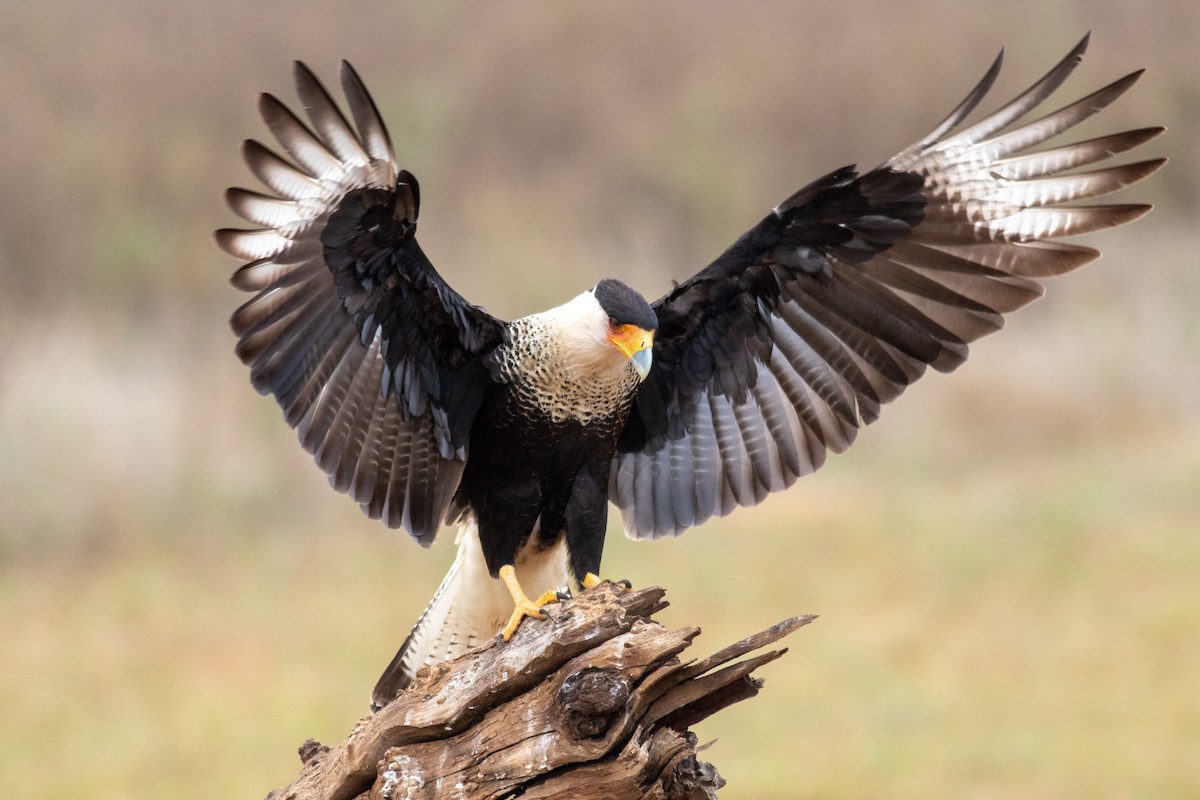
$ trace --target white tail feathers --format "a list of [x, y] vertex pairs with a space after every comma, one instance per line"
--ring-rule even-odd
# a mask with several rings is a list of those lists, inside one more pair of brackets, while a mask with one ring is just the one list
[[[483, 555], [474, 519], [468, 519], [461, 525], [457, 538], [458, 550], [455, 560], [426, 609], [380, 678], [372, 694], [371, 704], [374, 711], [381, 708], [407, 687], [420, 667], [452, 659], [491, 640], [507, 622], [514, 608], [513, 599], [503, 583], [489, 574]], [[562, 540], [552, 548], [538, 552], [532, 544], [538, 539], [536, 530], [529, 538], [530, 544], [518, 556], [516, 567], [518, 581], [529, 596], [536, 597], [547, 589], [565, 588], [568, 581], [566, 548]]]

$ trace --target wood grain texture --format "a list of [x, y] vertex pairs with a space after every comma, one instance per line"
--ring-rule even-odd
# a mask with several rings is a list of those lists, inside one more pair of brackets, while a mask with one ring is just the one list
[[631, 591], [606, 581], [594, 589], [546, 610], [549, 620], [527, 620], [509, 643], [493, 641], [452, 661], [419, 671], [411, 686], [377, 714], [362, 719], [342, 744], [329, 748], [310, 740], [300, 747], [304, 768], [289, 786], [270, 792], [267, 800], [388, 800], [430, 798], [649, 798], [712, 799], [724, 782], [713, 766], [696, 759], [697, 739], [687, 728], [732, 703], [756, 695], [763, 683], [752, 672], [787, 651], [765, 649], [814, 618], [792, 618], [697, 661], [680, 658], [701, 631], [693, 627], [669, 630], [650, 618], [666, 605], [662, 588]]

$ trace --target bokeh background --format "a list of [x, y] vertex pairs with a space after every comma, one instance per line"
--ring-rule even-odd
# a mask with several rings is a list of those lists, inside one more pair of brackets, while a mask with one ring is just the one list
[[670, 542], [632, 543], [611, 533], [605, 572], [668, 587], [667, 624], [702, 626], [701, 654], [797, 612], [823, 615], [791, 639], [791, 655], [765, 669], [765, 693], [703, 724], [708, 756], [730, 782], [722, 797], [1186, 798], [1200, 791], [1200, 292], [1196, 227], [1200, 219], [1200, 6], [1191, 0], [1090, 3], [467, 3], [7, 0], [0, 16], [0, 798], [259, 797], [298, 772], [295, 747], [306, 737], [339, 742], [366, 708], [368, 691], [450, 562], [449, 535], [430, 552], [364, 518], [351, 501], [333, 491], [234, 356], [226, 318], [242, 299], [226, 282], [235, 265], [210, 246], [210, 229], [235, 222], [219, 200], [226, 185], [252, 183], [236, 152], [239, 139], [266, 136], [254, 107], [260, 89], [291, 99], [289, 62], [300, 57], [333, 84], [338, 59], [352, 59], [375, 92], [402, 160], [423, 181], [422, 245], [455, 287], [508, 319], [565, 300], [602, 276], [621, 277], [652, 297], [696, 270], [799, 185], [846, 162], [871, 166], [922, 135], [960, 99], [1003, 45], [1009, 61], [989, 108], [1038, 78], [1090, 28], [1092, 51], [1058, 98], [1070, 101], [1139, 66], [1150, 69], [1140, 84], [1079, 136], [1162, 123], [1171, 129], [1139, 156], [1170, 155], [1166, 170], [1121, 198], [1158, 204], [1146, 220], [1087, 240], [1106, 252], [1100, 263], [1055, 282], [1045, 300], [1018, 313], [953, 376], [928, 376], [861, 436], [855, 448], [782, 496]]

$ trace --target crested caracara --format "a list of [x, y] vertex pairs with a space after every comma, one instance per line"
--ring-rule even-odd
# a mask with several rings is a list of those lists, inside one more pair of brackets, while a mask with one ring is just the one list
[[295, 64], [295, 82], [307, 122], [270, 94], [261, 96], [260, 112], [285, 155], [248, 140], [242, 155], [267, 192], [230, 189], [227, 203], [254, 227], [216, 232], [217, 245], [243, 262], [231, 282], [254, 296], [231, 316], [239, 353], [258, 391], [271, 394], [335, 488], [352, 496], [367, 513], [429, 545], [442, 524], [459, 524], [457, 556], [443, 583], [374, 690], [373, 706], [386, 704], [423, 664], [451, 657], [501, 632], [506, 637], [572, 582], [588, 588], [598, 579], [609, 502], [620, 508], [626, 534], [637, 539], [670, 536], [786, 488], [852, 443], [858, 431], [930, 367], [949, 372], [964, 361], [970, 342], [1003, 326], [1003, 315], [1042, 295], [1041, 281], [1096, 259], [1098, 251], [1060, 239], [1132, 221], [1147, 212], [1147, 205], [1074, 203], [1123, 188], [1160, 168], [1162, 159], [1093, 167], [1154, 137], [1161, 128], [1144, 128], [1039, 150], [1034, 148], [1097, 113], [1134, 84], [1137, 72], [1033, 121], [1022, 122], [1066, 79], [1085, 51], [1086, 37], [1049, 73], [1018, 97], [973, 124], [963, 123], [994, 82], [1000, 58], [958, 106], [925, 137], [873, 169], [838, 168], [786, 198], [707, 266], [652, 303], [620, 281], [605, 279], [556, 308], [506, 323], [464, 299], [438, 274], [415, 239], [420, 197], [417, 180], [399, 166], [379, 112], [354, 69], [341, 64], [348, 119], [307, 66]]

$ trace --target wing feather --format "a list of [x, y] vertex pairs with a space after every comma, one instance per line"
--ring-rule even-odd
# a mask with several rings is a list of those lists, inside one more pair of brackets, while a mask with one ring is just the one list
[[1096, 163], [1123, 153], [1158, 136], [1163, 129], [1151, 127], [1110, 135], [1037, 152], [997, 160], [992, 166], [993, 173], [999, 178], [1014, 181], [1025, 181], [1074, 169]]
[[345, 95], [364, 148], [370, 159], [370, 163], [385, 171], [380, 177], [387, 180], [394, 180], [396, 160], [390, 136], [374, 101], [358, 74], [348, 61], [342, 61], [339, 75]]
[[504, 324], [464, 300], [444, 282], [415, 241], [419, 194], [416, 179], [397, 168], [390, 139], [375, 103], [352, 67], [342, 62], [341, 81], [349, 109], [348, 117], [309, 68], [298, 62], [294, 66], [295, 84], [307, 122], [271, 94], [259, 96], [260, 113], [285, 156], [252, 139], [242, 143], [243, 158], [268, 191], [232, 188], [225, 195], [230, 208], [255, 228], [217, 230], [213, 238], [219, 248], [246, 263], [233, 273], [233, 286], [255, 294], [230, 317], [239, 356], [250, 368], [252, 384], [261, 392], [274, 395], [303, 444], [339, 491], [350, 493], [368, 515], [405, 528], [424, 544], [433, 540], [463, 471], [468, 431], [490, 382], [483, 358], [502, 340]]
[[1070, 173], [1130, 150], [1160, 134], [1162, 128], [1143, 128], [1031, 152], [1105, 108], [1137, 82], [1138, 71], [1028, 123], [1020, 121], [1057, 90], [1078, 64], [1089, 41], [1086, 37], [1036, 84], [975, 123], [959, 128], [995, 82], [1001, 59], [931, 133], [874, 170], [861, 175], [852, 168], [839, 169], [797, 191], [707, 267], [654, 304], [659, 321], [653, 369], [640, 389], [614, 459], [609, 496], [622, 510], [626, 533], [634, 538], [676, 535], [692, 524], [757, 502], [822, 466], [828, 451], [840, 452], [852, 445], [858, 431], [930, 367], [950, 372], [967, 359], [969, 343], [1003, 326], [1005, 315], [1042, 295], [1041, 279], [1074, 270], [1099, 256], [1096, 249], [1056, 240], [1132, 222], [1150, 209], [1138, 204], [1067, 205], [1113, 193], [1159, 170], [1163, 158]]
[[319, 180], [303, 172], [256, 140], [246, 140], [242, 146], [243, 159], [255, 177], [267, 187], [283, 198], [294, 200], [312, 199], [327, 200], [333, 199]]
[[[1089, 33], [1057, 64], [1044, 76], [1017, 97], [980, 121], [953, 136], [927, 143], [922, 149], [951, 154], [960, 148], [978, 143], [1007, 127], [1047, 99], [1069, 76], [1081, 61], [1090, 41]], [[901, 157], [912, 152], [910, 147]]]
[[347, 442], [362, 417], [368, 416], [363, 408], [379, 394], [379, 383], [373, 362], [360, 356], [356, 358], [343, 357], [324, 385], [317, 404], [325, 413], [321, 423], [309, 427], [317, 433], [311, 449], [318, 464], [333, 480], [334, 487], [339, 488], [336, 478], [343, 462], [350, 463], [357, 460], [357, 454], [347, 447]]
[[1139, 70], [1123, 77], [1097, 91], [1037, 120], [975, 145], [975, 158], [992, 161], [1038, 145], [1079, 124], [1102, 110], [1127, 91], [1140, 77], [1143, 71]]
[[[370, 429], [386, 404], [386, 396], [374, 389], [374, 385], [364, 382], [362, 391], [355, 399], [354, 414], [346, 416], [340, 451], [328, 474], [332, 485], [338, 491], [353, 494], [353, 483], [355, 472], [365, 448], [370, 447]], [[363, 364], [367, 363], [360, 349], [351, 346], [351, 341], [345, 341], [338, 364], [347, 363], [356, 358], [361, 358]], [[331, 348], [330, 357], [336, 353], [337, 349]], [[328, 369], [331, 375], [336, 366]], [[324, 367], [315, 374], [324, 373]]]
[[787, 402], [777, 378], [768, 366], [761, 368], [754, 389], [754, 397], [766, 426], [771, 453], [768, 464], [769, 476], [767, 483], [770, 491], [779, 491], [791, 485], [802, 472], [797, 442], [799, 435], [795, 409]]
[[729, 396], [709, 393], [709, 401], [712, 411], [715, 432], [722, 463], [724, 463], [724, 478], [728, 493], [736, 505], [753, 505], [753, 492], [750, 479], [749, 458], [733, 410], [733, 402]]
[[682, 441], [678, 447], [663, 448], [668, 457], [665, 472], [662, 479], [669, 483], [670, 508], [674, 518], [674, 526], [689, 527], [695, 524], [696, 513], [695, 466], [691, 443]]
[[343, 329], [330, 345], [321, 359], [315, 365], [308, 375], [296, 374], [290, 382], [280, 388], [278, 395], [278, 400], [289, 426], [296, 426], [320, 393], [338, 366], [348, 359], [357, 359], [362, 357], [362, 350], [357, 346], [357, 337], [353, 331]]
[[319, 139], [320, 149], [325, 150], [339, 162], [347, 167], [361, 169], [367, 167], [370, 162], [363, 145], [330, 95], [312, 71], [302, 62], [296, 61], [292, 67], [298, 96]]
[[710, 413], [702, 413], [701, 409], [708, 404], [693, 403], [688, 418], [689, 435], [675, 441], [681, 446], [690, 446], [692, 465], [692, 484], [694, 493], [693, 524], [700, 524], [707, 520], [719, 506], [722, 489], [722, 466], [719, 456], [713, 418]]
[[806, 312], [799, 301], [780, 305], [778, 320], [772, 319], [773, 342], [777, 351], [783, 356], [799, 378], [812, 388], [822, 401], [843, 418], [855, 419], [857, 404], [860, 414], [871, 420], [877, 416], [879, 405], [895, 395], [891, 387], [899, 386], [905, 379], [905, 373], [881, 347], [870, 347], [874, 342], [863, 339], [873, 358], [864, 357], [848, 347], [847, 337], [840, 337], [831, 329]]
[[[402, 424], [396, 413], [391, 411], [393, 404], [385, 403], [382, 395], [377, 395], [369, 406], [371, 410], [364, 437], [364, 445], [355, 464], [349, 492], [356, 502], [365, 507], [370, 506], [379, 486], [384, 485], [385, 481], [379, 480], [381, 462], [386, 454], [389, 470], [391, 461], [391, 450], [384, 444], [389, 431], [408, 431], [408, 426]], [[389, 414], [393, 416], [392, 420], [387, 419]]]
[[276, 97], [268, 93], [262, 93], [259, 99], [259, 112], [274, 137], [296, 164], [309, 175], [320, 180], [344, 181], [347, 176], [347, 166], [330, 149], [330, 145], [320, 139]]

